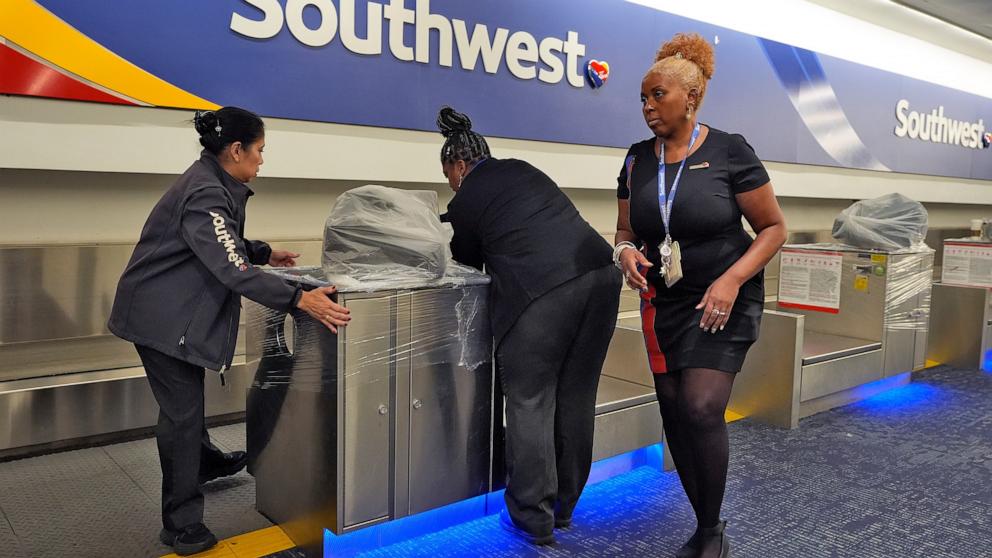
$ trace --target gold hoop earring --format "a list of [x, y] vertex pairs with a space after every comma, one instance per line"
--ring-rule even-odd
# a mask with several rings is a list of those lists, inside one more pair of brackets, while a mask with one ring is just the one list
[[691, 105], [687, 107], [686, 118], [686, 120], [691, 120], [692, 118], [692, 114], [693, 112], [692, 107]]

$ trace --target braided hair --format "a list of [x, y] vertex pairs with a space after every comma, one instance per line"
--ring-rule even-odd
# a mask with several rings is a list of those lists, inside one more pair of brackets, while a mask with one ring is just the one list
[[437, 125], [441, 133], [446, 139], [441, 149], [441, 163], [452, 163], [461, 159], [469, 164], [474, 163], [491, 156], [489, 147], [484, 137], [476, 132], [471, 131], [472, 124], [469, 117], [456, 111], [452, 107], [445, 106], [440, 111], [437, 118]]

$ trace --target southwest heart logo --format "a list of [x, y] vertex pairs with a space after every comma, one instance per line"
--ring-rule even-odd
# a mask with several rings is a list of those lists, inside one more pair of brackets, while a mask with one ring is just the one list
[[586, 74], [590, 84], [595, 89], [604, 85], [608, 80], [610, 71], [609, 64], [604, 61], [593, 60], [588, 61], [586, 65]]
[[989, 148], [992, 144], [992, 132], [989, 132], [984, 134], [982, 138], [982, 142], [983, 148]]

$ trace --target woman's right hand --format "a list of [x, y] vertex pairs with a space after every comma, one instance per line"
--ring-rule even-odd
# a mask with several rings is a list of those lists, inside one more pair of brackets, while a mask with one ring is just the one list
[[296, 306], [320, 322], [333, 332], [337, 334], [337, 326], [346, 326], [350, 320], [350, 310], [336, 303], [330, 297], [337, 291], [334, 286], [323, 287], [303, 292]]
[[[626, 283], [630, 288], [638, 291], [642, 291], [646, 290], [648, 286], [646, 278], [646, 269], [654, 266], [644, 255], [641, 251], [633, 248], [627, 248], [621, 252], [619, 259]], [[640, 269], [645, 269], [645, 275], [641, 274]]]

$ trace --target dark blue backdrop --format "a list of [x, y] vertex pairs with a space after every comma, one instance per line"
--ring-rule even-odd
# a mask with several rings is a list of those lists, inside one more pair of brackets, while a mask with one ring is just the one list
[[[718, 128], [744, 134], [764, 160], [878, 169], [992, 180], [992, 150], [938, 144], [894, 136], [896, 102], [908, 98], [911, 108], [925, 113], [942, 105], [948, 117], [975, 122], [992, 119], [990, 99], [775, 43], [620, 0], [506, 0], [494, 1], [432, 0], [430, 12], [467, 21], [470, 33], [476, 23], [529, 33], [539, 41], [545, 37], [565, 38], [568, 31], [575, 31], [586, 48], [585, 59], [607, 60], [612, 70], [608, 83], [600, 89], [517, 79], [503, 63], [496, 75], [483, 72], [481, 61], [472, 73], [461, 68], [455, 46], [453, 68], [439, 66], [435, 37], [430, 64], [397, 61], [389, 51], [387, 21], [383, 22], [383, 54], [371, 56], [353, 54], [341, 44], [340, 31], [326, 47], [308, 47], [297, 41], [285, 26], [273, 39], [249, 39], [229, 29], [233, 12], [258, 20], [260, 12], [241, 0], [102, 1], [38, 0], [42, 5], [87, 35], [138, 66], [190, 92], [222, 105], [238, 105], [275, 117], [433, 131], [436, 110], [445, 103], [471, 115], [479, 132], [491, 136], [622, 147], [651, 135], [640, 116], [639, 83], [659, 44], [677, 32], [697, 32], [711, 40], [718, 36], [716, 72], [700, 115], [703, 122]], [[803, 117], [795, 96], [803, 88], [816, 87], [826, 102]], [[365, 36], [366, 1], [356, 2], [358, 36]], [[308, 8], [304, 21], [316, 28], [316, 9]], [[406, 45], [414, 45], [413, 27], [408, 25]], [[819, 119], [827, 114], [831, 124], [825, 128]], [[414, 8], [416, 0], [406, 0], [406, 8]]]

